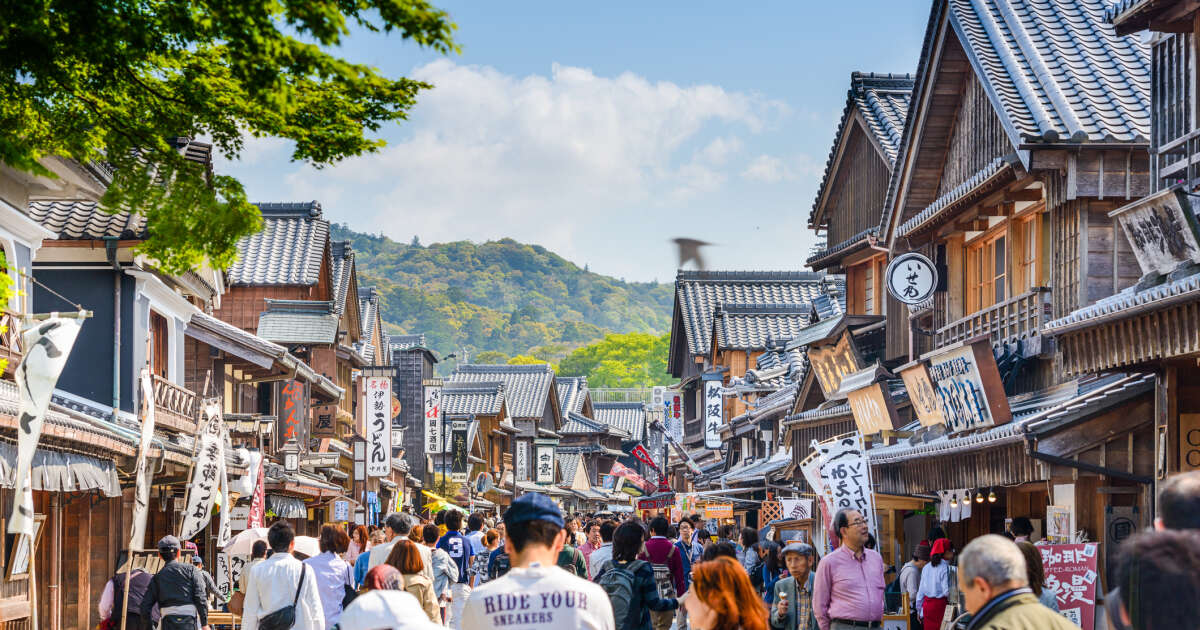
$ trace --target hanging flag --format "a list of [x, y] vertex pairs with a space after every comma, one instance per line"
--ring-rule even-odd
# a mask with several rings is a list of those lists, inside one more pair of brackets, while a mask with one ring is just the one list
[[247, 528], [265, 527], [265, 494], [264, 461], [261, 451], [253, 450], [251, 454], [251, 461], [250, 474], [255, 480], [247, 521]]
[[188, 540], [200, 532], [208, 525], [213, 504], [217, 494], [224, 461], [222, 428], [223, 424], [219, 403], [213, 401], [205, 402], [203, 410], [203, 420], [191, 478], [187, 491], [183, 521], [179, 536], [181, 540]]
[[34, 512], [30, 479], [32, 462], [53, 391], [86, 315], [81, 313], [73, 317], [62, 317], [53, 312], [46, 320], [29, 322], [20, 335], [24, 356], [14, 373], [20, 400], [20, 417], [18, 425], [18, 453], [14, 496], [19, 497], [14, 503], [7, 531], [11, 534], [35, 535]]
[[225, 452], [226, 442], [228, 438], [223, 420], [220, 422], [221, 434], [220, 438], [221, 452], [219, 459], [220, 470], [219, 477], [221, 491], [219, 496], [220, 504], [220, 510], [217, 543], [217, 547], [224, 547], [232, 537], [231, 526], [231, 511], [232, 507], [229, 495], [229, 482]]
[[136, 485], [134, 499], [132, 531], [129, 545], [131, 549], [144, 549], [144, 544], [152, 472], [148, 463], [148, 455], [154, 432], [155, 423], [153, 391], [153, 382], [149, 368], [143, 366], [140, 376], [140, 384], [142, 396], [142, 425], [135, 469]]
[[614, 462], [611, 469], [610, 474], [624, 479], [630, 484], [635, 486], [644, 493], [651, 493], [656, 490], [656, 486], [631, 469], [618, 462]]

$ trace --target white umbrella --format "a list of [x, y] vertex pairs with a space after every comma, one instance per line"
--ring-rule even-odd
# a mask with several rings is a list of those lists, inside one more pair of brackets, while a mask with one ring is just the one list
[[267, 536], [268, 528], [262, 527], [258, 528], [251, 528], [238, 533], [232, 537], [222, 550], [229, 555], [251, 555], [253, 544], [259, 540], [265, 540]]
[[314, 557], [320, 554], [319, 542], [316, 538], [309, 536], [296, 536], [294, 540], [295, 544], [293, 551], [303, 554], [309, 557]]

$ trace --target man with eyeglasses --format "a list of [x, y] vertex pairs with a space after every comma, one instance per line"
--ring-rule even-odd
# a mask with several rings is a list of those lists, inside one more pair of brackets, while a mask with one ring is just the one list
[[833, 526], [841, 545], [818, 564], [813, 592], [813, 608], [820, 630], [854, 630], [858, 628], [881, 628], [884, 609], [885, 570], [882, 558], [878, 552], [865, 548], [869, 533], [867, 521], [858, 510], [843, 508], [834, 515]]

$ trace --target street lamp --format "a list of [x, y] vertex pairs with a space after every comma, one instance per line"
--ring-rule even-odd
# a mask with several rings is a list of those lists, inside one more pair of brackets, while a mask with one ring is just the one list
[[294, 438], [289, 440], [278, 450], [282, 453], [283, 459], [283, 464], [285, 472], [291, 474], [297, 473], [299, 468], [299, 447]]

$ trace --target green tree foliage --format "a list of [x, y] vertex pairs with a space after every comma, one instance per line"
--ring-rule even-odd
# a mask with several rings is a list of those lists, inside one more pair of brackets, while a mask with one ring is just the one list
[[535, 365], [544, 364], [547, 362], [532, 355], [522, 355], [518, 355], [508, 359], [506, 363], [510, 365]]
[[292, 158], [319, 167], [380, 149], [384, 141], [371, 137], [386, 122], [404, 120], [419, 91], [432, 86], [406, 78], [388, 78], [369, 66], [354, 64], [329, 52], [344, 44], [352, 26], [371, 31], [396, 32], [403, 38], [444, 54], [457, 50], [449, 17], [423, 0], [273, 0], [265, 3], [236, 0], [32, 0], [5, 3], [0, 31], [0, 162], [37, 175], [52, 175], [38, 160], [51, 155], [111, 167], [115, 177], [102, 202], [109, 209], [132, 209], [147, 216], [151, 236], [141, 249], [169, 271], [182, 271], [208, 260], [216, 268], [232, 263], [238, 238], [260, 229], [260, 217], [238, 180], [229, 176], [208, 177], [201, 164], [186, 159], [169, 141], [175, 136], [206, 137], [229, 159], [241, 154], [244, 136], [287, 138], [294, 144]]
[[656, 335], [668, 328], [673, 296], [672, 286], [654, 283], [628, 283], [584, 270], [544, 248], [507, 239], [478, 244], [465, 241], [414, 246], [396, 242], [384, 237], [354, 232], [341, 225], [333, 225], [332, 239], [352, 241], [362, 286], [377, 286], [383, 297], [382, 316], [393, 332], [424, 333], [430, 346], [443, 356], [462, 347], [470, 352], [472, 362], [506, 362], [510, 356], [527, 355], [542, 363], [555, 363], [571, 351], [615, 332], [640, 332]]
[[658, 335], [642, 333], [608, 334], [604, 339], [596, 343], [576, 349], [561, 361], [558, 367], [558, 374], [562, 376], [587, 376], [589, 387], [601, 387], [637, 388], [671, 384], [675, 380], [668, 374], [666, 365], [669, 346], [669, 333]]

